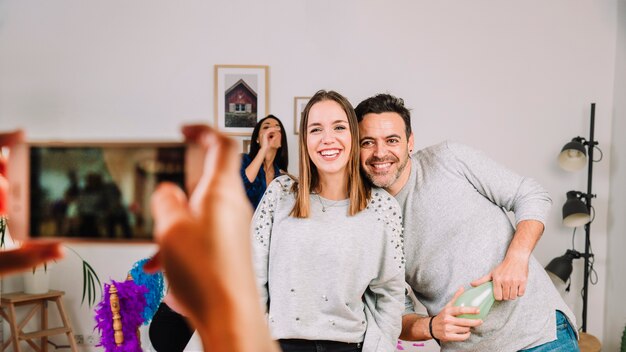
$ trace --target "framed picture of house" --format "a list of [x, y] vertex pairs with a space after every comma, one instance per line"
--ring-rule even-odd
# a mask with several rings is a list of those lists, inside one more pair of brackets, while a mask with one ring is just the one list
[[240, 65], [215, 65], [214, 72], [214, 103], [215, 127], [226, 134], [244, 136], [250, 136], [258, 120], [267, 115], [269, 110], [269, 93], [268, 66]]
[[294, 132], [295, 134], [299, 134], [300, 123], [301, 123], [302, 114], [311, 97], [294, 97]]

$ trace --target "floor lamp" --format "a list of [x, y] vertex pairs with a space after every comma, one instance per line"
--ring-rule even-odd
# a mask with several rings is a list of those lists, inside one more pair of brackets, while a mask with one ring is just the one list
[[593, 219], [591, 215], [592, 205], [592, 200], [595, 196], [592, 192], [592, 183], [594, 156], [594, 150], [599, 143], [594, 139], [595, 115], [595, 103], [591, 103], [591, 108], [589, 140], [578, 136], [564, 146], [558, 158], [560, 167], [568, 171], [577, 171], [587, 166], [588, 175], [587, 180], [587, 192], [571, 191], [567, 192], [567, 200], [563, 207], [563, 224], [568, 227], [575, 228], [584, 225], [585, 233], [585, 249], [583, 253], [573, 250], [567, 250], [563, 256], [554, 259], [546, 266], [546, 270], [552, 273], [567, 283], [572, 271], [572, 263], [574, 259], [584, 258], [584, 284], [582, 294], [583, 303], [582, 322], [582, 332], [587, 332], [588, 287], [590, 280], [590, 261], [593, 257], [590, 247], [591, 225]]

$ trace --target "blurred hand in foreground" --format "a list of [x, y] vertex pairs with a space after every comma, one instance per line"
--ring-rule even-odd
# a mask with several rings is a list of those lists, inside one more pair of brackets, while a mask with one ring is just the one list
[[183, 132], [189, 142], [199, 143], [206, 151], [202, 175], [189, 200], [181, 189], [170, 183], [162, 184], [153, 195], [152, 208], [155, 224], [155, 239], [159, 247], [158, 253], [145, 267], [146, 271], [164, 270], [170, 284], [170, 291], [181, 305], [200, 335], [205, 347], [211, 346], [211, 351], [278, 351], [278, 347], [271, 339], [259, 301], [253, 271], [249, 230], [252, 211], [250, 204], [246, 197], [239, 174], [240, 160], [236, 142], [203, 125], [183, 126]]

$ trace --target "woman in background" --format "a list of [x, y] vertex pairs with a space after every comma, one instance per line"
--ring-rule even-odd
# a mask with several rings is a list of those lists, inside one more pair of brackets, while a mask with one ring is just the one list
[[241, 174], [246, 192], [249, 199], [254, 208], [256, 208], [266, 189], [273, 179], [287, 172], [289, 159], [288, 154], [287, 140], [284, 128], [280, 120], [275, 115], [268, 115], [257, 123], [252, 133], [250, 149], [249, 153], [242, 156]]
[[333, 91], [319, 91], [310, 100], [304, 110], [300, 128], [299, 155], [299, 182], [288, 175], [280, 176], [269, 185], [254, 215], [252, 225], [253, 257], [262, 306], [268, 313], [268, 323], [273, 337], [278, 340], [284, 352], [325, 351], [331, 352], [390, 351], [395, 349], [401, 326], [401, 316], [404, 309], [404, 266], [400, 210], [396, 200], [383, 190], [370, 188], [361, 177], [359, 162], [359, 141], [357, 120], [353, 108], [345, 97]]

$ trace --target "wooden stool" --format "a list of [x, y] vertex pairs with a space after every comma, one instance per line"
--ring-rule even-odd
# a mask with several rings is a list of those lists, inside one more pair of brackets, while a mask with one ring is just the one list
[[[49, 292], [41, 294], [26, 294], [22, 292], [3, 294], [0, 301], [0, 314], [9, 323], [11, 334], [8, 340], [0, 348], [0, 352], [2, 352], [12, 343], [14, 352], [21, 352], [20, 341], [25, 341], [35, 351], [47, 351], [48, 336], [63, 334], [67, 336], [72, 351], [77, 352], [77, 347], [69, 319], [66, 314], [62, 301], [63, 291], [50, 290]], [[57, 307], [63, 323], [63, 327], [53, 328], [48, 328], [48, 301], [54, 301]], [[41, 311], [40, 330], [26, 333], [21, 331], [39, 309]], [[21, 322], [17, 322], [15, 307], [24, 305], [34, 305]], [[40, 338], [40, 347], [32, 340]]]
[[581, 352], [601, 352], [601, 344], [599, 340], [594, 336], [580, 331], [579, 336], [579, 345]]

